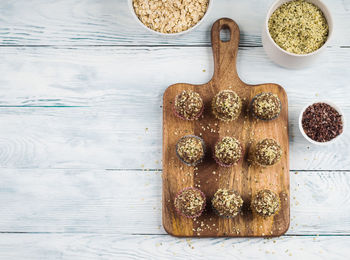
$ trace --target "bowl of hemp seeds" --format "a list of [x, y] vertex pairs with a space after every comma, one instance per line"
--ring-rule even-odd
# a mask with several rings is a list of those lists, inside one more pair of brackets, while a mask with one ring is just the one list
[[156, 34], [164, 36], [178, 36], [190, 32], [199, 26], [207, 15], [211, 7], [213, 0], [147, 0], [128, 0], [130, 10], [137, 23], [149, 31]]
[[325, 49], [327, 44], [331, 37], [333, 29], [333, 21], [329, 10], [324, 3], [319, 0], [277, 0], [271, 7], [268, 12], [264, 25], [262, 33], [262, 40], [263, 46], [269, 58], [279, 65], [288, 68], [297, 69], [309, 66], [318, 58], [320, 53]]

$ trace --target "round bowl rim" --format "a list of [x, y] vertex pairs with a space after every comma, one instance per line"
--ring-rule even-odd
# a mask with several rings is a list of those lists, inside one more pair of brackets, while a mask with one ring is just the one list
[[[327, 47], [327, 45], [331, 39], [333, 34], [333, 19], [330, 11], [328, 7], [320, 0], [313, 0], [322, 4], [324, 8], [328, 13], [329, 18], [327, 18], [325, 13], [319, 5], [315, 3], [312, 4], [316, 5], [323, 12], [328, 24], [329, 30], [328, 36], [327, 39], [323, 45], [318, 49], [312, 52], [305, 54], [297, 54], [289, 52], [280, 47], [273, 39], [271, 36], [268, 26], [268, 22], [273, 12], [274, 11], [280, 6], [284, 3], [294, 1], [292, 0], [275, 0], [277, 1], [273, 2], [268, 11], [265, 20], [264, 27], [267, 33], [267, 36], [270, 41], [277, 49], [287, 55], [289, 55], [295, 57], [304, 57], [313, 56], [320, 52]], [[309, 3], [311, 1], [305, 0]]]
[[[345, 130], [345, 121], [344, 114], [341, 108], [334, 103], [330, 101], [326, 100], [316, 100], [316, 101], [309, 103], [305, 106], [304, 106], [299, 115], [298, 126], [299, 124], [299, 129], [304, 138], [311, 143], [317, 145], [321, 146], [325, 146], [333, 143], [339, 140], [342, 135], [344, 134]], [[341, 133], [337, 136], [329, 141], [325, 142], [318, 142], [310, 138], [305, 132], [302, 126], [302, 120], [303, 114], [308, 107], [317, 103], [323, 103], [327, 104], [336, 110], [341, 116], [343, 127], [342, 133]]]
[[132, 3], [134, 1], [132, 0], [128, 0], [128, 5], [133, 17], [136, 19], [137, 23], [150, 32], [157, 35], [169, 37], [174, 37], [186, 34], [198, 27], [208, 15], [208, 14], [210, 11], [214, 0], [209, 0], [207, 9], [201, 20], [196, 24], [190, 28], [184, 31], [176, 33], [162, 33], [154, 30], [148, 27], [140, 21], [136, 14]]

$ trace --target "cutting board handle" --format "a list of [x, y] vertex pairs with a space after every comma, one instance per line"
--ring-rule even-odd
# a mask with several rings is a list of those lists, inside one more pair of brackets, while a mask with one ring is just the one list
[[[213, 80], [228, 79], [236, 80], [240, 80], [237, 73], [236, 65], [236, 61], [238, 50], [239, 43], [240, 39], [240, 33], [238, 25], [231, 19], [227, 18], [221, 18], [214, 23], [211, 31], [212, 47], [214, 59], [214, 73]], [[222, 41], [220, 38], [220, 31], [223, 29], [228, 29], [230, 32], [230, 39], [227, 41]]]

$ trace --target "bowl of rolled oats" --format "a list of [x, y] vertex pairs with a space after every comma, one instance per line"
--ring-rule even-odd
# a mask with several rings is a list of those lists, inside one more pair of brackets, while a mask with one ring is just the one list
[[209, 12], [213, 0], [128, 0], [130, 9], [134, 18], [141, 26], [154, 33], [160, 35], [172, 36], [181, 35], [191, 31], [200, 25]]
[[262, 35], [262, 40], [263, 46], [269, 58], [279, 65], [288, 68], [297, 69], [309, 66], [318, 58], [320, 53], [324, 50], [331, 37], [333, 30], [333, 21], [329, 10], [323, 2], [319, 0], [277, 0], [271, 7], [268, 12], [263, 28]]

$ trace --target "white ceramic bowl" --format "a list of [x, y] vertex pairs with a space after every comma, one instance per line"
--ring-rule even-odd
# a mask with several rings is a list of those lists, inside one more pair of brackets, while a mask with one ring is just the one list
[[268, 12], [264, 24], [262, 34], [262, 40], [263, 46], [269, 58], [279, 65], [287, 68], [296, 69], [306, 67], [312, 64], [318, 57], [321, 52], [325, 49], [327, 44], [331, 38], [333, 31], [333, 21], [329, 10], [324, 3], [319, 0], [306, 0], [311, 3], [312, 3], [321, 9], [324, 14], [328, 24], [329, 28], [329, 34], [327, 40], [323, 46], [317, 50], [311, 53], [307, 54], [295, 54], [287, 52], [276, 44], [269, 33], [268, 24], [269, 19], [272, 14], [278, 7], [287, 2], [292, 0], [277, 0], [271, 7]]
[[137, 23], [150, 32], [151, 32], [157, 35], [169, 37], [174, 37], [182, 35], [190, 32], [199, 26], [204, 20], [208, 15], [211, 9], [213, 0], [209, 0], [209, 1], [206, 13], [204, 15], [200, 21], [192, 27], [187, 30], [177, 33], [162, 33], [151, 29], [144, 24], [140, 21], [136, 14], [132, 2], [133, 4], [133, 0], [128, 0], [129, 9], [130, 9], [132, 15]]
[[[320, 100], [309, 104], [302, 109], [300, 114], [299, 117], [299, 129], [301, 133], [305, 138], [308, 141], [313, 144], [323, 146], [331, 144], [339, 140], [342, 135], [344, 134], [345, 128], [345, 120], [343, 111], [336, 105], [332, 102], [328, 101]], [[306, 134], [302, 126], [302, 120], [303, 114], [308, 107], [316, 103], [325, 103], [332, 107], [341, 115], [343, 127], [343, 130], [341, 134], [331, 140], [327, 142], [318, 142], [313, 140], [309, 137]]]

